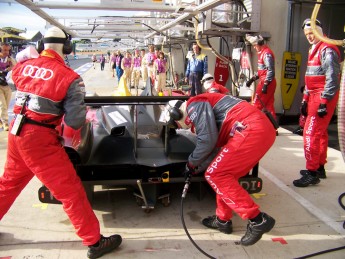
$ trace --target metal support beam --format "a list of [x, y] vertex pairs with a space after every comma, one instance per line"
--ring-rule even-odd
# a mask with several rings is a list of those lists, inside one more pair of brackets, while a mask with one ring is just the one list
[[75, 32], [74, 32], [70, 30], [60, 23], [50, 16], [50, 15], [43, 11], [39, 8], [30, 0], [14, 0], [17, 2], [22, 5], [26, 7], [36, 14], [40, 17], [42, 18], [52, 25], [53, 25], [62, 29], [73, 37], [75, 37]]
[[[173, 21], [167, 24], [160, 28], [155, 28], [155, 32], [151, 33], [144, 38], [146, 39], [150, 38], [157, 34], [157, 32], [162, 32], [182, 23], [187, 20], [193, 18], [193, 17], [201, 12], [203, 12], [213, 8], [223, 3], [227, 2], [227, 0], [210, 0], [203, 3], [194, 9], [193, 12], [183, 14]], [[184, 12], [186, 12], [185, 9]]]
[[[122, 11], [141, 11], [164, 12], [168, 12], [172, 13], [175, 12], [176, 8], [175, 6], [170, 6], [158, 3], [158, 4], [137, 3], [135, 2], [120, 3], [118, 2], [114, 4], [90, 3], [84, 3], [81, 1], [77, 3], [62, 3], [57, 1], [55, 2], [38, 2], [34, 5], [38, 8], [59, 9], [83, 10], [99, 10]], [[186, 8], [182, 11], [187, 12], [193, 12], [193, 8]]]

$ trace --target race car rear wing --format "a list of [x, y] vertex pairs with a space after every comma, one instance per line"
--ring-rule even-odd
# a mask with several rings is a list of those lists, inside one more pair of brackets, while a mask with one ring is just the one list
[[[90, 97], [85, 97], [85, 105], [92, 107], [98, 107], [110, 105], [128, 105], [133, 106], [134, 111], [133, 116], [133, 127], [134, 147], [134, 152], [136, 157], [137, 155], [138, 128], [138, 105], [164, 105], [171, 100], [180, 100], [185, 101], [189, 99], [189, 96], [101, 96], [94, 96]], [[168, 141], [169, 127], [165, 127], [164, 138], [164, 142], [165, 152], [167, 155], [169, 146], [168, 145]], [[126, 127], [120, 126], [110, 130], [118, 135], [124, 134]]]

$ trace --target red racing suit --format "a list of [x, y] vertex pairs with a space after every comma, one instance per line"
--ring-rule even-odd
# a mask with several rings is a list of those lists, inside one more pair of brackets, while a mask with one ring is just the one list
[[229, 94], [229, 90], [225, 87], [223, 85], [219, 84], [218, 83], [214, 81], [211, 86], [211, 87], [206, 90], [206, 93], [216, 93]]
[[[80, 85], [82, 81], [78, 74], [65, 65], [63, 59], [54, 51], [49, 49], [43, 51], [39, 58], [27, 60], [15, 66], [12, 73], [13, 80], [17, 88], [16, 99], [14, 113], [19, 115], [21, 108], [27, 118], [43, 125], [36, 125], [28, 122], [24, 124], [18, 136], [9, 133], [7, 159], [3, 175], [0, 179], [0, 220], [6, 214], [17, 197], [28, 183], [35, 176], [51, 191], [55, 198], [62, 202], [63, 208], [71, 221], [78, 235], [83, 241], [83, 245], [94, 245], [100, 238], [100, 228], [99, 223], [91, 207], [81, 182], [68, 156], [59, 140], [59, 135], [54, 126], [59, 125], [64, 114], [64, 120], [67, 125], [75, 129], [79, 128], [85, 123], [86, 108], [84, 102], [84, 93]], [[10, 132], [13, 125], [13, 121], [10, 126]]]
[[[309, 51], [307, 68], [305, 76], [306, 89], [305, 90], [303, 100], [308, 103], [307, 115], [303, 133], [304, 143], [304, 150], [306, 161], [306, 168], [311, 171], [316, 171], [321, 165], [325, 165], [327, 161], [328, 135], [327, 129], [334, 112], [339, 97], [340, 77], [340, 53], [338, 48], [334, 45], [327, 44], [320, 41]], [[322, 118], [317, 113], [320, 103], [326, 104], [327, 110], [327, 115]]]
[[244, 176], [251, 170], [270, 148], [273, 144], [276, 137], [275, 129], [265, 114], [245, 101], [229, 95], [225, 95], [218, 93], [205, 93], [189, 99], [187, 103], [187, 109], [188, 117], [196, 131], [197, 137], [197, 141], [195, 149], [189, 157], [189, 164], [200, 169], [207, 167], [205, 174], [205, 178], [216, 193], [217, 204], [216, 215], [222, 220], [231, 220], [233, 210], [243, 219], [253, 218], [259, 214], [259, 207], [251, 198], [247, 191], [238, 182], [239, 178]]
[[[261, 111], [265, 106], [268, 111], [272, 114], [275, 119], [277, 119], [274, 107], [274, 95], [276, 87], [275, 71], [274, 60], [275, 60], [274, 55], [271, 49], [266, 45], [264, 45], [262, 50], [258, 54], [258, 70], [259, 82], [256, 89], [256, 94], [252, 105], [256, 106]], [[263, 86], [265, 83], [268, 84], [267, 93], [263, 95], [262, 90]]]

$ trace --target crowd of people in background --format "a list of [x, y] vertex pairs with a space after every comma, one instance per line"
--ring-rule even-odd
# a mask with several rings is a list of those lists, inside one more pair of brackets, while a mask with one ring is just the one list
[[163, 95], [163, 91], [166, 91], [166, 85], [167, 75], [169, 68], [169, 61], [166, 54], [161, 50], [153, 45], [149, 45], [147, 51], [144, 49], [136, 49], [132, 52], [128, 50], [124, 52], [120, 50], [115, 51], [106, 55], [102, 54], [98, 60], [96, 54], [92, 55], [91, 59], [93, 63], [93, 68], [96, 69], [96, 63], [100, 63], [101, 70], [103, 71], [105, 63], [108, 63], [112, 77], [117, 78], [118, 84], [123, 76], [127, 89], [139, 89], [144, 90], [149, 77], [150, 79], [155, 91], [152, 93], [159, 95]]
[[[167, 87], [167, 75], [170, 69], [169, 56], [164, 51], [152, 44], [146, 49], [134, 49], [133, 52], [128, 50], [123, 52], [120, 50], [115, 51], [106, 55], [102, 54], [98, 61], [96, 54], [92, 55], [91, 59], [93, 63], [93, 67], [95, 70], [97, 61], [101, 64], [101, 70], [104, 70], [104, 63], [108, 62], [112, 77], [117, 78], [117, 84], [123, 76], [127, 89], [139, 89], [144, 90], [149, 77], [152, 87], [153, 85], [153, 95], [170, 95], [171, 91]], [[193, 54], [187, 56], [186, 65], [185, 77], [183, 81], [191, 87], [187, 94], [193, 96], [201, 93], [201, 79], [208, 71], [207, 55], [201, 52], [201, 49], [195, 41], [191, 46]]]

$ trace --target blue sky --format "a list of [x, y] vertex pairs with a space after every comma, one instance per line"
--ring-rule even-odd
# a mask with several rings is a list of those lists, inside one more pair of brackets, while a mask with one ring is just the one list
[[11, 4], [11, 6], [7, 3], [0, 3], [1, 16], [0, 23], [0, 27], [16, 27], [14, 28], [25, 30], [26, 27], [30, 31], [39, 31], [44, 32], [46, 23], [44, 20], [27, 8], [19, 4], [15, 3]]
[[[0, 1], [0, 8], [1, 12], [0, 19], [0, 27], [12, 27], [23, 30], [27, 29], [27, 31], [32, 32], [42, 31], [43, 35], [45, 31], [46, 21], [34, 13], [29, 9], [22, 5], [17, 3], [12, 3], [10, 6], [8, 3], [4, 3]], [[79, 12], [77, 15], [75, 10], [64, 10], [48, 9], [44, 11], [50, 15], [54, 16], [79, 16], [89, 16], [112, 15], [120, 15], [120, 11], [88, 11], [84, 10]], [[121, 15], [131, 14], [131, 12], [122, 12]], [[96, 1], [94, 0], [87, 0], [90, 1]]]

